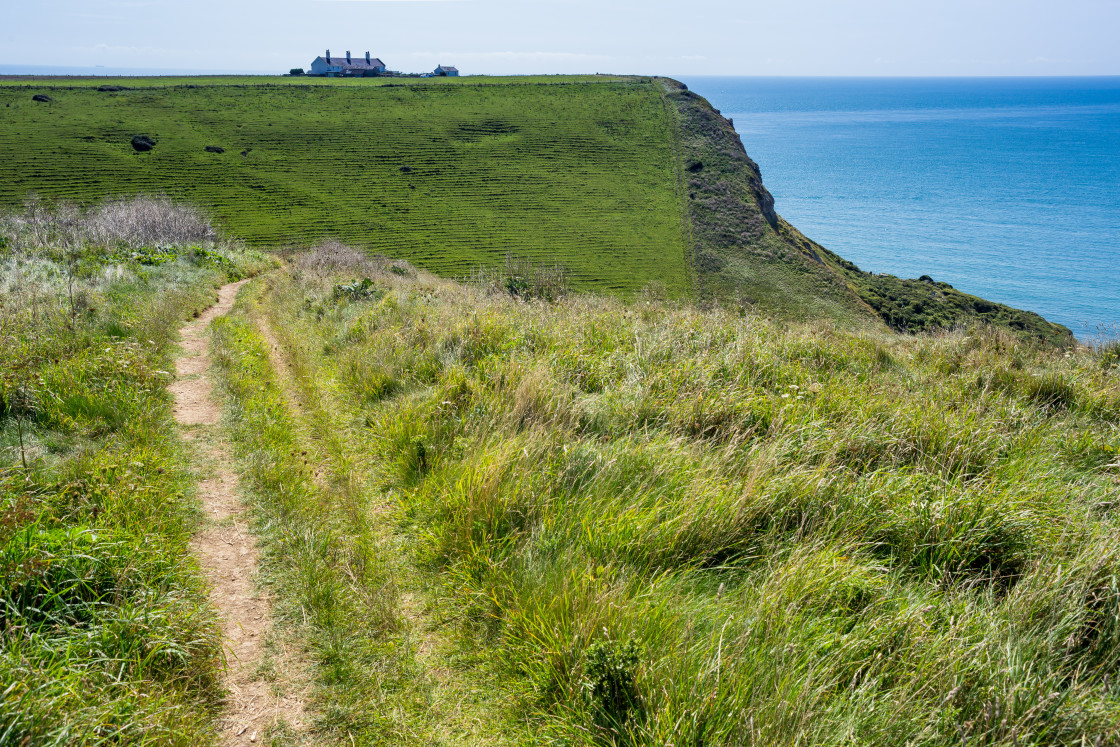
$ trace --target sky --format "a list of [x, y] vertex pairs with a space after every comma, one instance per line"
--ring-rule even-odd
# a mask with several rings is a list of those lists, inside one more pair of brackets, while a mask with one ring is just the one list
[[0, 0], [0, 72], [32, 72], [21, 68], [81, 67], [136, 68], [163, 70], [277, 73], [308, 66], [316, 55], [370, 52], [396, 71], [427, 72], [439, 64], [458, 66], [464, 74], [595, 73], [682, 75], [850, 75], [854, 76], [1015, 75], [1120, 75], [1120, 0], [848, 0], [691, 0], [343, 0]]

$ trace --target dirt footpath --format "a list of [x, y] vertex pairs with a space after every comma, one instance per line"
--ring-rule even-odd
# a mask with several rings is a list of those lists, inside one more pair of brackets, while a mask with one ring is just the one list
[[212, 465], [211, 476], [200, 483], [200, 496], [209, 521], [193, 540], [194, 550], [212, 585], [211, 597], [220, 614], [227, 661], [224, 684], [228, 692], [228, 705], [220, 725], [219, 746], [260, 744], [270, 727], [282, 720], [294, 731], [302, 728], [303, 708], [299, 697], [286, 694], [277, 683], [265, 681], [261, 675], [266, 666], [265, 640], [270, 624], [270, 601], [256, 589], [254, 578], [259, 558], [238, 491], [238, 477], [231, 467], [231, 456], [220, 426], [220, 408], [213, 391], [207, 331], [210, 321], [230, 311], [242, 281], [221, 287], [217, 303], [181, 330], [182, 355], [177, 361], [177, 380], [170, 388], [175, 398], [174, 413], [186, 440], [193, 441], [200, 455]]

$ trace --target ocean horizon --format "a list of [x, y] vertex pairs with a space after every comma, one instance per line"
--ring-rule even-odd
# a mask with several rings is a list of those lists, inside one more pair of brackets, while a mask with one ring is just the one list
[[811, 238], [868, 271], [907, 277], [927, 275], [973, 294], [1035, 312], [1070, 328], [1083, 341], [1120, 331], [1120, 77], [1016, 78], [827, 78], [684, 76], [679, 78], [732, 119], [749, 155], [758, 163], [780, 214]]

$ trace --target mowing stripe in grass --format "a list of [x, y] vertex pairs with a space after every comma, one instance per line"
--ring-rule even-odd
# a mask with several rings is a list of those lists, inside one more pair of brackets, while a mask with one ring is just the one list
[[[400, 85], [258, 85], [247, 88], [217, 85], [136, 88], [110, 94], [83, 87], [54, 91], [50, 108], [32, 102], [30, 90], [0, 85], [0, 149], [9, 177], [0, 182], [0, 203], [17, 204], [34, 192], [44, 197], [88, 201], [108, 195], [162, 193], [206, 207], [229, 232], [256, 246], [306, 245], [325, 238], [338, 238], [376, 252], [406, 259], [446, 276], [465, 276], [480, 264], [499, 265], [508, 253], [565, 264], [575, 286], [629, 294], [656, 280], [675, 296], [689, 293], [689, 270], [682, 251], [680, 201], [676, 189], [672, 126], [656, 86], [648, 80], [523, 82], [502, 80], [479, 85], [414, 82]], [[138, 132], [156, 139], [154, 150], [134, 153], [129, 141]], [[209, 144], [226, 148], [221, 154], [204, 151]]]

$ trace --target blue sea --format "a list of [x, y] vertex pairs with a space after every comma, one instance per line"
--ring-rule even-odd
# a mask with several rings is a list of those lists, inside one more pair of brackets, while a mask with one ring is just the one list
[[1101, 326], [1115, 333], [1120, 322], [1120, 78], [758, 78], [685, 76], [681, 79], [733, 120], [749, 154], [757, 161], [780, 214], [810, 237], [867, 270], [911, 278], [926, 274], [973, 294], [1037, 312], [1072, 329], [1081, 340], [1093, 339]]

